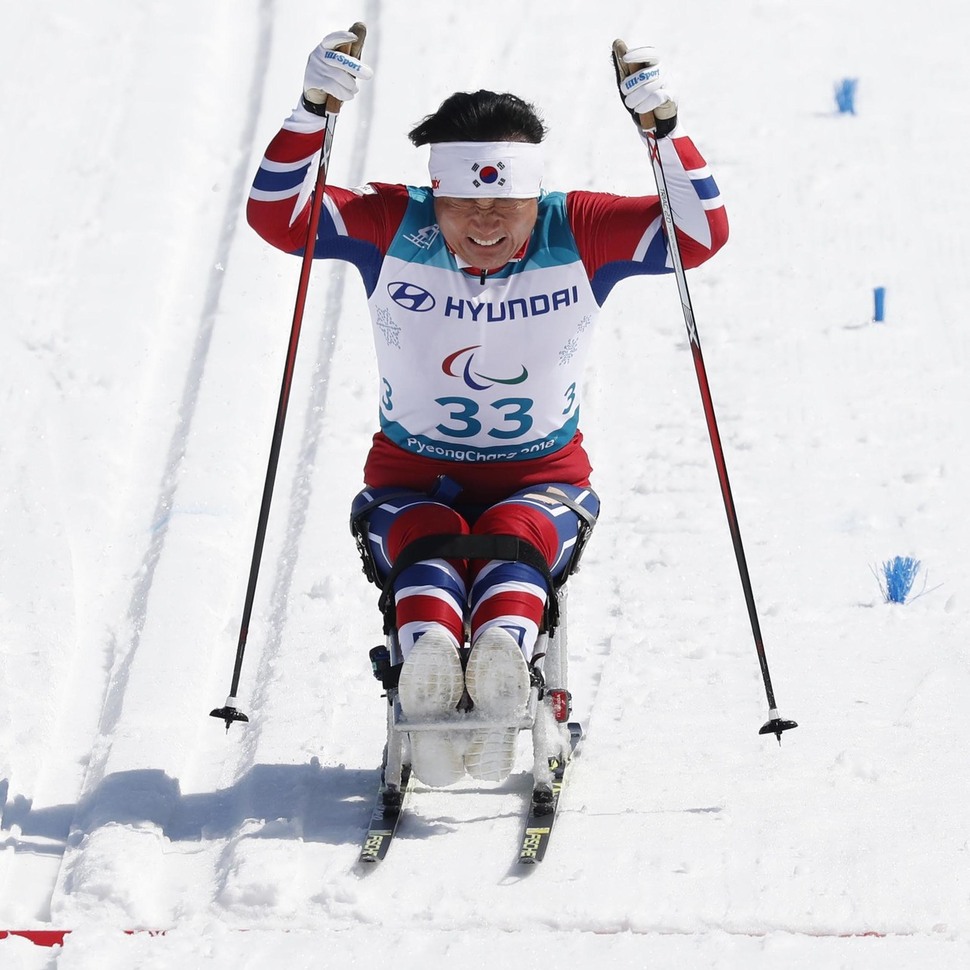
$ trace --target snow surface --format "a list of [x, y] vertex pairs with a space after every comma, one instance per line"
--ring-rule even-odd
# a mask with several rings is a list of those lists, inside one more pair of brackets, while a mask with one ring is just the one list
[[[300, 967], [530, 965], [549, 958], [573, 967], [964, 967], [970, 964], [970, 770], [968, 332], [965, 325], [968, 197], [957, 171], [970, 139], [967, 12], [943, 0], [893, 6], [873, 0], [694, 0], [658, 5], [560, 0], [501, 7], [422, 1], [311, 4], [305, 0], [83, 0], [4, 3], [0, 50], [2, 360], [0, 462], [0, 928], [73, 928], [62, 949], [0, 940], [3, 968]], [[377, 781], [385, 712], [366, 654], [381, 637], [373, 590], [361, 575], [346, 520], [377, 414], [371, 340], [360, 280], [336, 264], [315, 267], [239, 702], [252, 721], [227, 732], [207, 714], [226, 698], [299, 268], [297, 260], [269, 249], [244, 225], [243, 201], [263, 148], [296, 98], [307, 53], [322, 35], [362, 18], [370, 28], [365, 55], [378, 77], [339, 119], [331, 180], [424, 180], [425, 154], [409, 147], [404, 131], [454, 90], [490, 86], [535, 99], [550, 125], [548, 185], [649, 193], [650, 167], [614, 92], [608, 49], [613, 37], [660, 46], [687, 125], [712, 165], [728, 205], [733, 238], [690, 282], [781, 715], [800, 721], [781, 746], [757, 733], [767, 710], [673, 278], [626, 281], [601, 315], [583, 421], [605, 510], [571, 595], [571, 687], [588, 736], [565, 791], [554, 845], [541, 868], [523, 873], [512, 862], [530, 782], [528, 737], [508, 783], [417, 792], [399, 838], [379, 870], [362, 874], [353, 865]], [[902, 606], [883, 603], [874, 569], [896, 554], [921, 559], [926, 592]], [[857, 116], [836, 115], [834, 85], [858, 77]], [[872, 323], [872, 287], [887, 287], [887, 321]], [[167, 936], [122, 936], [120, 928], [168, 928]]]

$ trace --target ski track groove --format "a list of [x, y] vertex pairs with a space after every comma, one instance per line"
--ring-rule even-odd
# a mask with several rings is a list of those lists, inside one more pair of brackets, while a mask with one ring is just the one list
[[111, 737], [120, 721], [131, 670], [137, 658], [155, 575], [165, 549], [169, 520], [196, 411], [229, 261], [247, 196], [251, 177], [249, 156], [258, 134], [257, 127], [263, 95], [263, 83], [270, 57], [275, 0], [260, 0], [256, 51], [247, 102], [248, 109], [240, 139], [239, 158], [232, 173], [221, 229], [215, 248], [192, 354], [187, 372], [153, 515], [150, 541], [138, 569], [127, 612], [130, 634], [123, 649], [119, 639], [113, 639], [114, 651], [102, 701], [97, 735], [92, 744], [92, 755], [81, 783], [67, 841], [49, 891], [46, 912], [50, 914], [55, 895], [65, 873], [72, 849], [83, 852], [77, 831], [79, 806], [85, 796], [95, 791], [103, 781], [112, 746]]
[[[15, 782], [13, 795], [23, 797], [22, 792], [37, 791], [46, 770], [46, 764], [37, 764], [31, 778], [17, 777], [13, 774], [0, 785], [0, 814], [4, 819], [3, 841], [11, 845], [6, 823], [10, 817], [19, 818], [19, 807], [16, 801], [8, 804], [11, 782]], [[102, 117], [103, 127], [97, 158], [98, 164], [106, 164], [124, 138], [123, 120], [124, 112], [120, 104], [108, 101]], [[67, 551], [66, 567], [74, 600], [72, 615], [72, 636], [77, 636], [79, 608], [77, 599], [79, 584], [76, 566], [75, 537], [65, 512], [64, 487], [56, 492], [57, 507], [67, 526], [64, 541]], [[96, 222], [96, 215], [105, 207], [108, 189], [101, 181], [93, 179], [90, 190], [77, 198], [79, 223], [88, 227]], [[124, 28], [120, 20], [118, 30], [127, 29], [123, 42], [117, 45], [118, 56], [123, 59], [122, 73], [129, 74], [135, 69], [135, 43], [128, 41], [144, 32], [145, 11], [135, 8], [136, 26]], [[70, 278], [76, 273], [82, 241], [97, 236], [97, 230], [80, 235], [65, 251], [59, 273], [61, 278]], [[64, 299], [63, 290], [52, 285], [41, 303], [41, 316], [55, 318]], [[0, 900], [18, 896], [22, 891], [14, 880], [14, 866], [0, 867]], [[66, 836], [58, 838], [59, 834], [43, 841], [42, 855], [62, 855], [67, 847]], [[45, 452], [53, 467], [60, 464], [49, 435], [53, 424], [48, 417], [43, 436]], [[62, 344], [65, 335], [58, 331], [32, 348], [36, 354], [43, 350], [51, 353], [54, 344]], [[112, 654], [104, 657], [104, 666], [112, 663], [118, 640], [113, 630], [105, 630]], [[60, 394], [66, 397], [70, 379], [60, 375], [53, 379]], [[39, 907], [39, 919], [46, 918], [45, 908], [49, 902], [50, 893], [43, 892], [44, 904]], [[33, 805], [32, 797], [26, 801], [28, 816]], [[51, 864], [48, 869], [53, 876], [57, 868]], [[103, 698], [107, 697], [108, 688], [106, 684]], [[77, 661], [75, 657], [71, 662], [71, 670]], [[61, 480], [68, 481], [66, 474]]]
[[[257, 712], [266, 698], [265, 685], [271, 682], [270, 669], [283, 648], [287, 608], [313, 490], [312, 476], [301, 474], [301, 469], [314, 467], [325, 419], [332, 364], [332, 351], [337, 339], [346, 288], [346, 273], [343, 266], [332, 267], [324, 307], [324, 316], [312, 372], [314, 376], [305, 410], [302, 438], [289, 498], [287, 519], [274, 582], [269, 598], [269, 632], [253, 679], [252, 708]], [[356, 122], [354, 140], [350, 155], [352, 160], [349, 178], [352, 184], [362, 184], [374, 112], [372, 88], [366, 86], [354, 103], [360, 117]], [[253, 718], [246, 729], [248, 755], [242, 764], [237, 764], [236, 779], [254, 765], [260, 734], [260, 718]], [[365, 11], [365, 23], [377, 23], [380, 16], [380, 0], [370, 0]], [[368, 64], [378, 64], [379, 54], [376, 40], [369, 36], [367, 43]]]
[[[270, 672], [284, 648], [288, 603], [299, 558], [305, 525], [313, 492], [312, 475], [303, 473], [303, 469], [314, 469], [325, 421], [332, 366], [332, 351], [336, 344], [346, 291], [346, 269], [341, 265], [328, 265], [329, 276], [320, 335], [317, 342], [314, 361], [309, 371], [313, 376], [303, 418], [303, 430], [287, 505], [287, 517], [269, 600], [267, 633], [252, 680], [251, 709], [256, 715], [266, 702], [273, 680]], [[371, 86], [365, 86], [355, 101], [356, 114], [348, 180], [353, 184], [362, 184], [374, 113], [374, 95]], [[253, 716], [247, 725], [239, 727], [244, 733], [232, 772], [239, 800], [247, 799], [247, 786], [241, 783], [257, 762], [262, 733], [260, 717]], [[239, 833], [228, 836], [214, 863], [213, 883], [224, 889], [232, 883], [233, 849]], [[362, 20], [368, 25], [380, 22], [381, 0], [368, 0]], [[379, 48], [374, 35], [367, 38], [367, 62], [375, 66], [379, 59]]]

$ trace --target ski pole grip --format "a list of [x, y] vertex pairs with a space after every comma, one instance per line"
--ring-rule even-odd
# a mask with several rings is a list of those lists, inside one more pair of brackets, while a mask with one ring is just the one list
[[[619, 79], [626, 77], [645, 65], [636, 65], [626, 64], [623, 60], [623, 56], [628, 52], [628, 47], [622, 39], [616, 39], [613, 43], [612, 47], [617, 74]], [[641, 127], [645, 130], [655, 129], [657, 124], [653, 111], [638, 115]]]
[[[360, 57], [366, 36], [366, 26], [361, 22], [356, 22], [349, 30], [357, 36], [357, 41], [347, 44], [339, 46], [337, 50], [350, 55], [356, 58]], [[325, 104], [327, 113], [338, 114], [343, 103], [339, 99], [332, 95], [328, 95]]]

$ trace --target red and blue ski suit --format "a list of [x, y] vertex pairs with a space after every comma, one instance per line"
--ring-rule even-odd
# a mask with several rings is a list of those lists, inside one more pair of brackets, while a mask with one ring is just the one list
[[[542, 192], [532, 236], [514, 261], [486, 274], [457, 260], [438, 228], [431, 188], [374, 182], [358, 189], [327, 187], [313, 256], [350, 261], [362, 275], [371, 314], [380, 381], [379, 426], [364, 468], [365, 490], [355, 499], [355, 509], [368, 507], [367, 539], [379, 572], [386, 575], [401, 550], [420, 536], [443, 533], [519, 536], [540, 550], [556, 578], [568, 568], [578, 532], [577, 504], [595, 518], [600, 504], [589, 483], [591, 469], [579, 428], [583, 367], [598, 311], [616, 283], [629, 276], [672, 272], [658, 196], [628, 197], [588, 191]], [[539, 572], [522, 562], [438, 560], [410, 566], [394, 581], [398, 629], [403, 650], [432, 623], [443, 624], [461, 644], [466, 614], [470, 619], [472, 639], [496, 623], [516, 632], [528, 658], [542, 617], [547, 588]], [[267, 149], [251, 190], [247, 216], [255, 231], [277, 248], [300, 255], [305, 242], [321, 134], [285, 124]], [[727, 220], [716, 184], [697, 148], [679, 129], [658, 142], [684, 266], [691, 269], [709, 258], [727, 241]]]

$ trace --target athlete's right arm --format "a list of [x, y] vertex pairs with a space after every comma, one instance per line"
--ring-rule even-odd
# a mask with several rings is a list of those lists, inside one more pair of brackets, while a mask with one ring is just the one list
[[[269, 144], [251, 188], [247, 209], [248, 222], [260, 236], [275, 247], [287, 252], [302, 253], [305, 244], [310, 212], [311, 194], [315, 183], [323, 132], [317, 125], [321, 120], [298, 106]], [[383, 255], [404, 213], [408, 197], [405, 187], [392, 185], [369, 185], [361, 189], [350, 190], [327, 185], [315, 249], [315, 256], [347, 259], [355, 263], [361, 258], [360, 243], [369, 244]]]
[[[246, 213], [251, 226], [272, 245], [287, 252], [302, 253], [306, 244], [312, 193], [316, 180], [327, 115], [325, 108], [328, 96], [345, 103], [357, 94], [358, 80], [374, 76], [371, 68], [341, 50], [357, 38], [352, 32], [338, 31], [327, 36], [310, 54], [305, 71], [302, 97], [268, 147], [254, 181]], [[343, 258], [358, 264], [383, 257], [406, 208], [407, 192], [400, 186], [370, 186], [354, 191], [328, 186], [313, 256]]]

